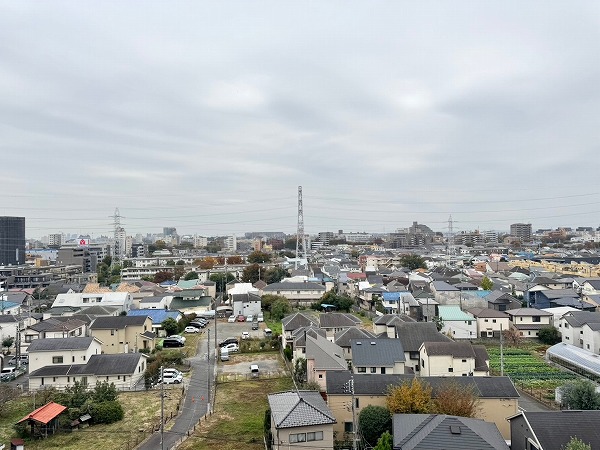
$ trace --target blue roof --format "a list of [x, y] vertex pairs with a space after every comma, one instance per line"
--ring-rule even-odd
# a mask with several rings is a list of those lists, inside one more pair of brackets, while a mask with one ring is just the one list
[[19, 306], [19, 304], [14, 302], [8, 301], [2, 301], [4, 302], [0, 302], [0, 310], [6, 310]]
[[476, 290], [478, 291], [472, 290], [474, 291], [468, 291], [469, 296], [470, 295], [472, 295], [482, 298], [488, 297], [487, 296], [493, 291], [489, 290]]
[[169, 311], [162, 309], [139, 309], [137, 310], [132, 310], [128, 311], [127, 316], [147, 316], [151, 318], [153, 324], [160, 324], [168, 318], [172, 318], [177, 321], [181, 314], [179, 311]]
[[400, 292], [383, 292], [382, 294], [383, 300], [390, 302], [391, 301], [398, 301], [400, 298]]

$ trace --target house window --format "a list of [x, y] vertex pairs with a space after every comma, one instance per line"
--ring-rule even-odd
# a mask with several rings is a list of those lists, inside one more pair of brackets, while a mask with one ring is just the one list
[[484, 319], [484, 322], [488, 322], [489, 320], [488, 319]]
[[323, 432], [321, 431], [317, 431], [319, 432], [311, 432], [307, 433], [307, 441], [314, 441], [323, 440]]
[[385, 374], [386, 373], [386, 369], [387, 368], [383, 367], [381, 369], [381, 374]]
[[465, 363], [468, 361], [466, 359], [462, 359], [462, 362]]
[[421, 366], [424, 367], [425, 367], [425, 363], [424, 359], [421, 359]]
[[453, 372], [453, 368], [448, 368], [448, 372], [451, 373]]
[[370, 369], [370, 373], [376, 373], [377, 371], [376, 367], [371, 367]]
[[75, 360], [75, 356], [72, 356], [72, 361], [74, 364]]
[[366, 367], [358, 367], [357, 370], [358, 373], [366, 373]]
[[298, 433], [296, 434], [290, 434], [289, 437], [289, 442], [291, 443], [306, 442], [306, 433]]
[[355, 398], [355, 408], [359, 408], [359, 398]]
[[111, 336], [114, 336], [115, 334], [115, 330], [111, 330]]
[[53, 356], [52, 359], [52, 363], [55, 364], [62, 364], [63, 362], [63, 356]]
[[323, 377], [322, 373], [321, 375], [320, 373], [318, 376], [319, 379], [322, 379]]
[[344, 432], [347, 433], [352, 433], [353, 431], [353, 423], [351, 422], [344, 422]]
[[497, 321], [498, 320], [494, 319], [493, 318], [492, 323], [496, 323]]
[[541, 322], [541, 317], [539, 316], [533, 316], [532, 319], [533, 322]]

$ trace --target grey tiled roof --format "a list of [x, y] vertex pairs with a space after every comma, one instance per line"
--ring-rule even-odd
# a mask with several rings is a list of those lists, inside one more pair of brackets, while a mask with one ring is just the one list
[[[352, 374], [348, 372], [327, 372], [327, 383], [326, 387], [328, 395], [345, 395], [349, 393], [345, 386], [352, 376], [354, 380], [354, 390], [356, 395], [368, 395], [377, 396], [386, 395], [390, 386], [395, 386], [414, 379], [416, 375], [408, 374]], [[494, 376], [478, 377], [417, 377], [432, 387], [432, 394], [435, 398], [437, 393], [447, 382], [455, 382], [462, 386], [474, 385], [475, 393], [481, 398], [516, 398], [520, 396], [509, 377]]]
[[580, 327], [586, 323], [600, 323], [600, 312], [575, 311], [571, 311], [562, 316], [570, 326], [575, 327]]
[[319, 284], [311, 282], [281, 282], [267, 285], [263, 290], [264, 292], [285, 291], [315, 291], [313, 290], [321, 291], [325, 292], [325, 287]]
[[92, 355], [89, 360], [86, 370], [90, 373], [101, 376], [130, 374], [134, 373], [141, 358], [146, 358], [142, 353], [122, 353], [120, 354], [106, 354]]
[[508, 446], [497, 428], [495, 424], [476, 419], [466, 418], [456, 416], [419, 414], [394, 414], [393, 419], [393, 436], [394, 448], [405, 450], [421, 449], [434, 450], [460, 449], [465, 450], [508, 450]]
[[93, 337], [73, 337], [69, 338], [59, 338], [37, 339], [33, 340], [29, 346], [27, 351], [30, 353], [40, 351], [49, 351], [72, 350], [83, 350], [88, 349], [94, 339]]
[[396, 325], [396, 334], [398, 338], [402, 343], [404, 350], [408, 352], [414, 352], [419, 351], [421, 345], [425, 342], [452, 342], [452, 340], [438, 331], [436, 325], [432, 322], [407, 322]]
[[600, 421], [600, 411], [566, 411], [556, 412], [527, 412], [523, 413], [532, 430], [535, 434], [544, 450], [559, 450], [563, 449], [572, 437], [577, 437], [586, 443], [590, 444], [592, 449], [600, 448], [600, 427], [597, 426]]
[[339, 328], [346, 327], [355, 326], [361, 322], [361, 320], [354, 316], [350, 314], [343, 313], [330, 312], [319, 315], [319, 326], [322, 328]]
[[293, 331], [292, 335], [294, 340], [294, 345], [293, 343], [294, 348], [299, 347], [305, 347], [306, 343], [306, 335], [313, 337], [319, 335], [324, 338], [326, 337], [326, 331], [322, 329], [315, 326], [310, 326], [308, 327], [302, 327], [297, 329]]
[[456, 358], [475, 357], [475, 352], [472, 345], [468, 342], [459, 342], [452, 341], [448, 342], [425, 342], [424, 345], [428, 355], [431, 356], [450, 355]]
[[107, 329], [123, 329], [129, 326], [143, 326], [147, 319], [147, 317], [141, 316], [105, 316], [96, 318], [92, 324], [90, 325], [90, 329], [94, 330]]
[[397, 339], [360, 339], [358, 340], [353, 340], [351, 344], [352, 348], [352, 358], [353, 366], [368, 367], [392, 367], [396, 362], [405, 362], [404, 351], [401, 341]]
[[351, 340], [356, 339], [372, 339], [376, 337], [374, 334], [366, 330], [356, 327], [351, 327], [339, 332], [334, 335], [334, 342], [341, 347], [351, 347]]
[[314, 359], [314, 366], [316, 370], [347, 370], [348, 366], [343, 355], [343, 349], [325, 338], [318, 335], [314, 337], [306, 335], [306, 359]]
[[267, 395], [271, 412], [276, 428], [290, 428], [317, 425], [324, 425], [336, 423], [337, 422], [318, 391], [299, 391], [297, 392], [285, 392]]
[[314, 325], [317, 325], [316, 321], [311, 317], [307, 315], [300, 312], [298, 312], [285, 317], [282, 320], [282, 324], [286, 332], [287, 331], [292, 331], [298, 328], [303, 327]]

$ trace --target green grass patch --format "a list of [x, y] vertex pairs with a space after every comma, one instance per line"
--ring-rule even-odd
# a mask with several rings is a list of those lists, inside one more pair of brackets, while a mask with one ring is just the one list
[[192, 437], [179, 447], [180, 450], [207, 450], [217, 448], [221, 450], [246, 450], [263, 449], [263, 425], [265, 412], [268, 408], [267, 394], [293, 389], [293, 383], [290, 377], [275, 379], [225, 383], [217, 385], [217, 396], [214, 414], [206, 422], [202, 422], [200, 427]]

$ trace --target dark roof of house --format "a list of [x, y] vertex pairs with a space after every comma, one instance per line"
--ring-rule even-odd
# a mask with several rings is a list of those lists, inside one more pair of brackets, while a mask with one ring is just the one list
[[117, 375], [130, 375], [135, 373], [140, 358], [145, 358], [145, 355], [138, 353], [122, 353], [120, 354], [102, 354], [92, 355], [86, 364], [62, 365], [55, 365], [45, 366], [31, 373], [29, 377], [36, 377], [88, 375], [104, 376]]
[[[327, 371], [327, 395], [342, 395], [350, 393], [345, 385], [353, 376], [355, 395], [386, 395], [390, 386], [398, 385], [406, 381], [410, 381], [416, 377], [411, 374], [353, 374], [349, 372], [335, 371]], [[432, 386], [432, 394], [435, 398], [436, 393], [448, 382], [455, 382], [462, 386], [474, 385], [475, 393], [482, 398], [516, 398], [520, 396], [510, 378], [506, 376], [464, 377], [441, 377], [420, 377], [418, 379]]]
[[562, 317], [570, 326], [575, 327], [580, 327], [587, 323], [600, 323], [600, 312], [576, 311], [571, 311], [562, 316]]
[[146, 321], [149, 317], [141, 316], [104, 316], [102, 317], [97, 317], [94, 321], [90, 326], [90, 329], [94, 330], [107, 329], [123, 329], [130, 326], [143, 326]]
[[268, 396], [268, 400], [271, 411], [271, 416], [277, 429], [300, 427], [315, 425], [324, 425], [336, 423], [337, 422], [318, 391], [295, 391], [270, 394]]
[[391, 367], [396, 363], [405, 361], [404, 350], [401, 341], [397, 339], [392, 339], [385, 338], [381, 339], [360, 339], [351, 341], [352, 357], [353, 366], [370, 367], [382, 366]]
[[475, 352], [471, 343], [467, 342], [459, 342], [451, 341], [449, 342], [424, 342], [423, 344], [429, 356], [452, 355], [454, 358], [475, 357]]
[[596, 290], [600, 290], [600, 279], [589, 279], [584, 282], [585, 283], [589, 284], [592, 288]]
[[572, 437], [576, 437], [590, 445], [592, 449], [600, 448], [600, 427], [597, 426], [600, 419], [600, 411], [596, 410], [585, 411], [575, 410], [566, 410], [558, 412], [524, 412], [510, 418], [509, 420], [520, 416], [524, 416], [538, 440], [544, 450], [559, 450], [563, 449]]
[[94, 339], [93, 337], [71, 337], [67, 338], [58, 338], [38, 339], [34, 339], [29, 346], [27, 351], [30, 353], [38, 351], [50, 351], [73, 350], [83, 350], [88, 349]]
[[494, 290], [484, 298], [490, 303], [495, 304], [505, 304], [513, 302], [521, 303], [520, 301], [511, 295], [498, 290]]
[[408, 322], [416, 322], [413, 318], [404, 314], [385, 314], [378, 317], [374, 322], [375, 325], [380, 325], [393, 326], [397, 324]]
[[303, 327], [314, 325], [317, 325], [316, 321], [311, 317], [301, 312], [297, 312], [283, 318], [281, 322], [283, 326], [286, 331], [292, 331], [298, 328]]
[[435, 290], [435, 291], [439, 292], [448, 291], [453, 292], [457, 292], [460, 290], [455, 287], [444, 281], [433, 281], [431, 284]]
[[472, 308], [465, 310], [470, 313], [474, 316], [478, 318], [503, 318], [507, 319], [510, 317], [504, 312], [489, 308]]
[[450, 449], [473, 450], [508, 450], [508, 446], [495, 424], [481, 420], [454, 416], [429, 414], [393, 414], [393, 435], [394, 449], [403, 450], [423, 449], [430, 450], [445, 450]]
[[552, 316], [554, 315], [550, 312], [534, 308], [520, 308], [504, 311], [508, 314], [512, 316]]
[[325, 291], [325, 287], [319, 284], [311, 282], [280, 282], [278, 283], [273, 283], [266, 286], [263, 290], [264, 292], [283, 291], [321, 291]]
[[355, 326], [361, 322], [361, 320], [351, 314], [334, 312], [330, 312], [319, 315], [319, 326], [322, 328], [341, 328]]
[[130, 374], [134, 373], [141, 358], [145, 358], [145, 355], [138, 353], [122, 353], [118, 354], [96, 354], [91, 356], [87, 364], [87, 372], [100, 376], [104, 376], [126, 374]]
[[294, 339], [294, 348], [299, 347], [306, 347], [306, 336], [316, 337], [317, 334], [325, 338], [326, 336], [326, 330], [322, 329], [312, 325], [307, 327], [303, 327], [293, 330], [292, 335]]
[[341, 347], [345, 347], [347, 348], [351, 347], [351, 340], [356, 339], [364, 339], [362, 340], [372, 339], [376, 337], [374, 334], [366, 330], [356, 327], [350, 327], [338, 332], [334, 334], [334, 343]]
[[87, 323], [78, 319], [74, 319], [71, 317], [65, 317], [63, 318], [50, 318], [32, 325], [29, 328], [34, 331], [39, 332], [58, 331], [62, 331], [66, 332], [82, 327]]
[[543, 296], [550, 300], [555, 299], [568, 297], [575, 298], [579, 298], [579, 295], [574, 289], [571, 288], [567, 289], [551, 289], [539, 291], [535, 295]]
[[436, 325], [432, 322], [405, 322], [396, 325], [396, 334], [406, 352], [414, 352], [419, 351], [421, 345], [425, 342], [453, 342], [451, 339], [438, 331]]
[[253, 288], [254, 287], [260, 290], [261, 290], [268, 285], [267, 284], [264, 280], [258, 280], [253, 284]]

